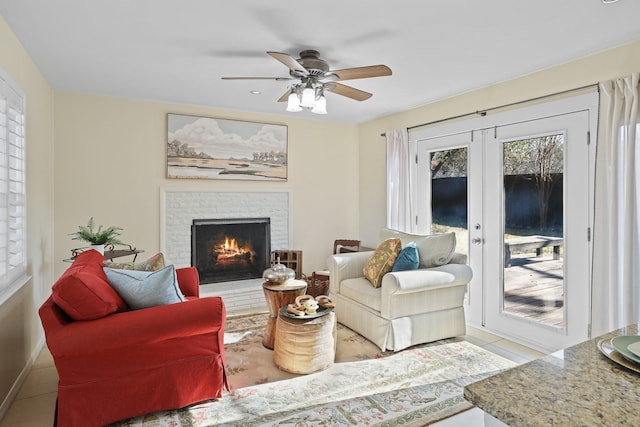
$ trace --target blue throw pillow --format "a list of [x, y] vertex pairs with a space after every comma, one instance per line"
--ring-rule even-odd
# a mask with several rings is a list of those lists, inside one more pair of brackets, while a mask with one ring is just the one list
[[392, 268], [392, 272], [411, 270], [418, 269], [419, 265], [419, 256], [417, 247], [415, 242], [409, 242], [401, 251]]
[[161, 305], [182, 302], [186, 300], [179, 288], [176, 277], [175, 268], [172, 264], [167, 266], [154, 272], [114, 269], [105, 267], [104, 270], [109, 283], [129, 306], [133, 310], [146, 308]]

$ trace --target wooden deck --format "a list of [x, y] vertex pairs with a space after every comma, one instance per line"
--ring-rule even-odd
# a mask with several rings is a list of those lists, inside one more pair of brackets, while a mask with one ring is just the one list
[[505, 297], [504, 305], [506, 312], [524, 317], [545, 324], [557, 327], [564, 327], [563, 310], [564, 303], [563, 288], [563, 259], [554, 259], [552, 254], [544, 254], [537, 258], [534, 253], [513, 255], [511, 259], [511, 266], [504, 269]]

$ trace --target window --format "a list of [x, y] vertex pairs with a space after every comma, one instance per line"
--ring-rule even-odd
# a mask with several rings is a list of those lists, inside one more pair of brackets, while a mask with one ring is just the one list
[[17, 281], [26, 274], [26, 210], [25, 155], [25, 97], [23, 92], [14, 81], [10, 78], [0, 68], [0, 304], [22, 285]]

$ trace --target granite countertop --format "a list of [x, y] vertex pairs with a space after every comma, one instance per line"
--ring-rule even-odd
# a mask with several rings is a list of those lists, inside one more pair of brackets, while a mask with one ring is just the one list
[[500, 421], [512, 427], [559, 426], [640, 426], [640, 374], [615, 363], [601, 353], [597, 346], [598, 341], [620, 335], [638, 335], [638, 325], [634, 324], [508, 370], [465, 387], [464, 394], [465, 399]]

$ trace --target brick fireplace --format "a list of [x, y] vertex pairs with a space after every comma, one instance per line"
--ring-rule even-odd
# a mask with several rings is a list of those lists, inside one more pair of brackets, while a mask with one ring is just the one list
[[[195, 220], [214, 220], [253, 218], [269, 218], [271, 249], [290, 249], [291, 196], [289, 191], [214, 191], [171, 189], [161, 189], [160, 222], [160, 246], [167, 262], [180, 267], [192, 265], [191, 254], [191, 228]], [[201, 295], [218, 295], [223, 297], [229, 313], [253, 311], [266, 308], [260, 278], [236, 280], [201, 285]]]

